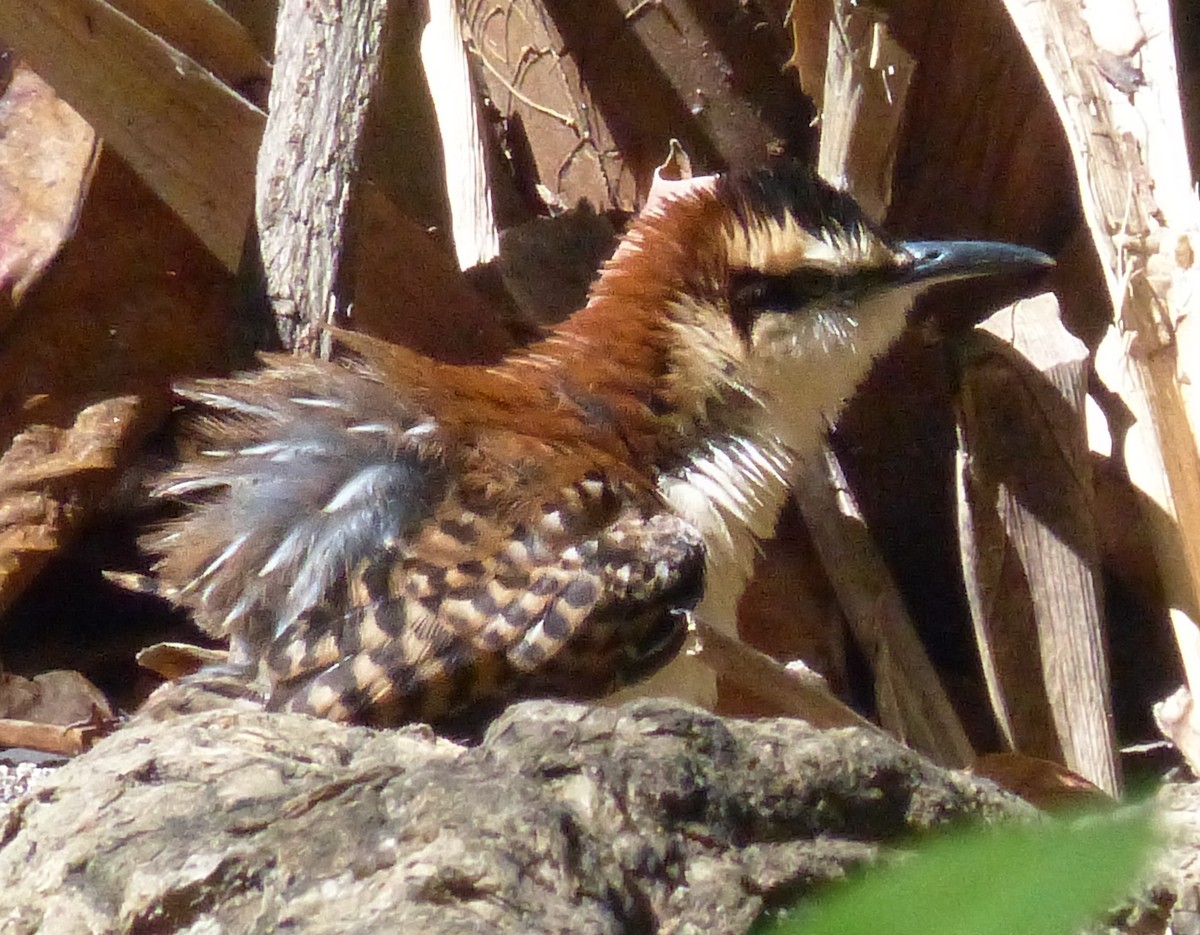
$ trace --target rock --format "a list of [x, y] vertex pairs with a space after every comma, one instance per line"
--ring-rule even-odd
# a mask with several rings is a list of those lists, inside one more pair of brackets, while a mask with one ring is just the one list
[[350, 728], [297, 715], [209, 711], [157, 723], [139, 719], [48, 777], [0, 814], [0, 931], [8, 933], [165, 932], [441, 933], [744, 933], [767, 905], [785, 904], [917, 834], [957, 822], [1030, 814], [1032, 809], [988, 783], [940, 769], [880, 734], [862, 729], [819, 731], [794, 720], [737, 721], [661, 700], [608, 709], [541, 701], [515, 705], [494, 722], [477, 746], [456, 745], [419, 726], [392, 731]]

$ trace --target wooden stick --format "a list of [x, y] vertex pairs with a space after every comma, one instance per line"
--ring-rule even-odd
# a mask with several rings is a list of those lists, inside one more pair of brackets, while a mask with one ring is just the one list
[[824, 679], [820, 675], [806, 667], [784, 664], [699, 619], [695, 619], [693, 623], [698, 645], [691, 651], [720, 677], [729, 679], [766, 702], [781, 714], [803, 719], [816, 727], [829, 728], [854, 726], [879, 729], [833, 695]]
[[271, 70], [246, 28], [211, 0], [112, 0], [113, 6], [212, 73], [218, 79], [256, 104], [264, 104]]
[[817, 172], [836, 186], [850, 191], [863, 209], [877, 221], [882, 220], [891, 201], [893, 168], [908, 89], [915, 69], [915, 62], [891, 36], [881, 12], [868, 6], [837, 0], [829, 26], [829, 43], [822, 98], [826, 103], [821, 115], [822, 129]]
[[99, 739], [112, 730], [111, 726], [91, 724], [64, 726], [12, 719], [0, 718], [0, 748], [22, 748], [67, 756], [76, 756], [86, 751]]
[[[1137, 420], [1127, 435], [1124, 450], [1110, 453], [1128, 464], [1131, 480], [1179, 520], [1181, 550], [1159, 541], [1156, 550], [1160, 564], [1180, 566], [1195, 592], [1200, 581], [1200, 469], [1196, 441], [1200, 424], [1200, 402], [1189, 370], [1200, 357], [1200, 321], [1188, 312], [1197, 277], [1195, 250], [1200, 229], [1200, 204], [1193, 190], [1182, 126], [1170, 10], [1165, 0], [1116, 0], [1084, 5], [1076, 0], [1006, 0], [1006, 5], [1043, 78], [1071, 144], [1084, 212], [1113, 302], [1114, 323], [1096, 353], [1096, 371], [1109, 388], [1119, 393]], [[1108, 433], [1092, 427], [1094, 446]]]
[[499, 254], [499, 233], [493, 213], [490, 183], [487, 174], [487, 162], [467, 57], [463, 26], [457, 4], [452, 0], [429, 0], [429, 21], [421, 38], [421, 56], [439, 125], [451, 212], [454, 245], [460, 268], [464, 269], [493, 260]]
[[876, 549], [836, 458], [830, 452], [823, 463], [804, 462], [795, 493], [803, 516], [856, 639], [873, 669], [881, 723], [890, 733], [944, 765], [962, 767], [974, 760], [973, 748], [908, 615], [895, 584]]
[[1113, 796], [1119, 792], [1110, 685], [1103, 632], [1099, 552], [1094, 522], [1090, 460], [1082, 425], [1089, 364], [1087, 348], [1063, 328], [1054, 295], [1046, 294], [997, 312], [972, 335], [960, 356], [958, 423], [957, 494], [963, 574], [988, 688], [999, 726], [1011, 750], [1064, 763]]

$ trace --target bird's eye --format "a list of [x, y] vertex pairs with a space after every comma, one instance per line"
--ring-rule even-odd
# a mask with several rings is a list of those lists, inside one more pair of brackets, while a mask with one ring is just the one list
[[816, 269], [804, 269], [781, 275], [771, 275], [751, 270], [738, 271], [732, 274], [729, 297], [731, 317], [735, 326], [744, 336], [748, 336], [758, 316], [766, 312], [783, 312], [799, 310], [818, 300], [835, 298], [844, 293], [848, 285], [847, 280], [828, 271]]

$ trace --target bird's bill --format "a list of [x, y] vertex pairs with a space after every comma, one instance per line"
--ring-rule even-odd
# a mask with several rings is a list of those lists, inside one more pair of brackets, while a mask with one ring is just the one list
[[927, 285], [967, 279], [1038, 272], [1051, 268], [1056, 264], [1052, 258], [1038, 250], [1002, 242], [980, 241], [908, 241], [900, 245], [913, 259], [904, 276], [905, 281]]

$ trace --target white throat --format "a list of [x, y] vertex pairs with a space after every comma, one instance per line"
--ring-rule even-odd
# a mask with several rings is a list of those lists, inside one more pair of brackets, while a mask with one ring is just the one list
[[[736, 636], [738, 603], [753, 573], [761, 542], [773, 537], [779, 516], [794, 483], [801, 459], [816, 456], [826, 431], [872, 367], [874, 360], [891, 346], [903, 330], [916, 289], [890, 292], [847, 312], [763, 318], [755, 328], [756, 355], [767, 362], [754, 379], [763, 406], [756, 426], [710, 438], [680, 469], [659, 479], [659, 492], [677, 513], [695, 525], [704, 537], [707, 549], [705, 595], [694, 613], [708, 624]], [[711, 707], [716, 701], [715, 676], [697, 660], [683, 654], [632, 694], [651, 695], [668, 694]]]
[[677, 512], [697, 526], [705, 538], [708, 553], [705, 598], [696, 611], [706, 622], [735, 635], [737, 604], [752, 574], [761, 541], [773, 537], [779, 514], [788, 497], [801, 458], [816, 456], [826, 431], [869, 372], [876, 358], [888, 350], [902, 332], [917, 288], [884, 291], [849, 310], [770, 313], [759, 318], [752, 335], [753, 355], [760, 362], [753, 381], [762, 404], [757, 426], [709, 439], [681, 469], [659, 481], [660, 492]]

